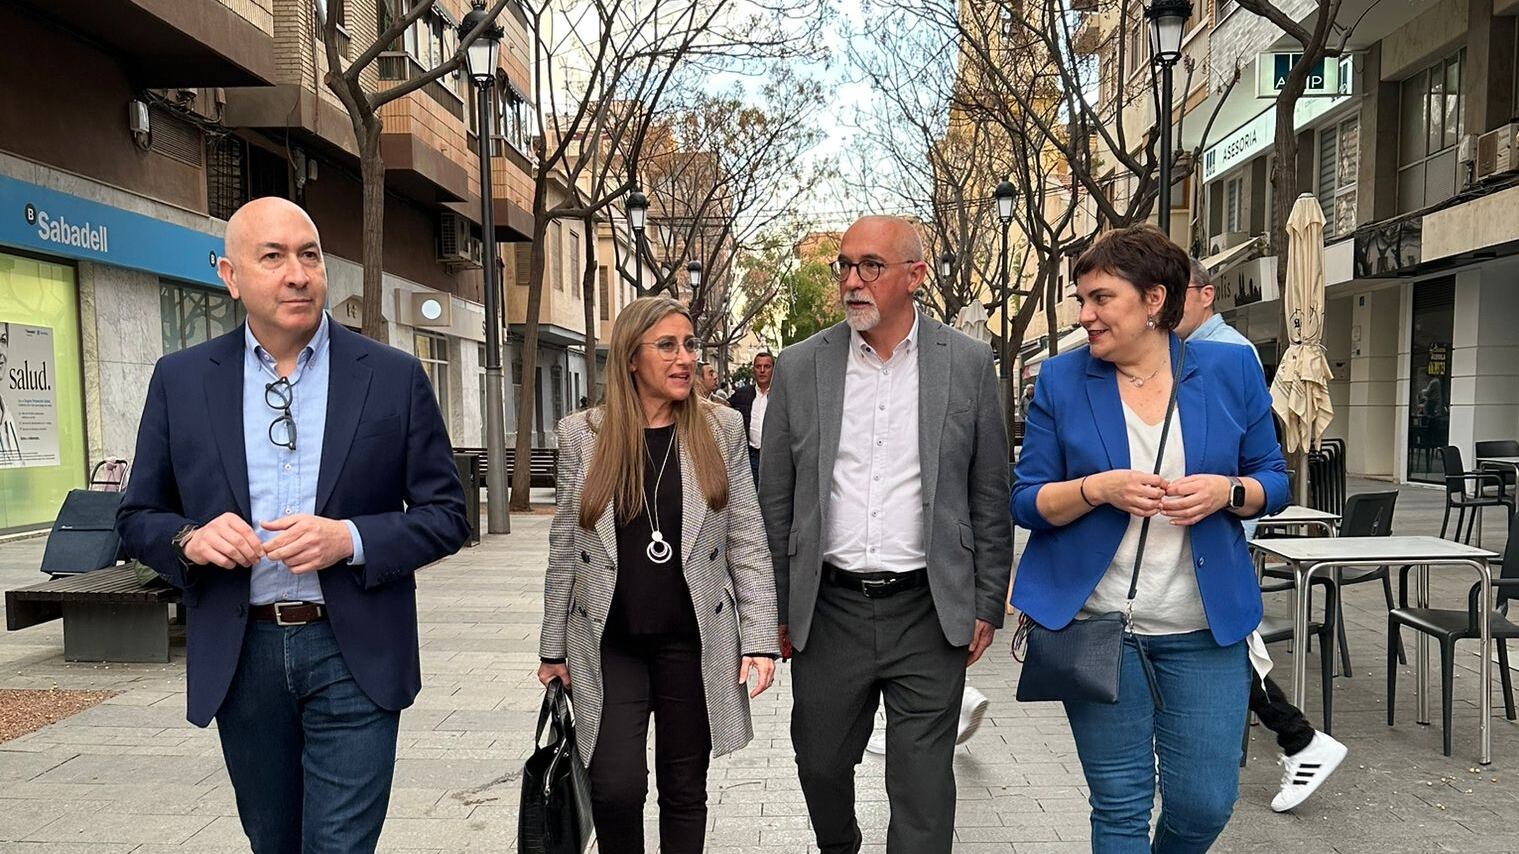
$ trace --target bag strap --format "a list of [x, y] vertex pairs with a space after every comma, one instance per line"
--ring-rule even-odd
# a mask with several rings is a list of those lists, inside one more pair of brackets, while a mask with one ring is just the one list
[[[1153, 473], [1158, 476], [1161, 470], [1177, 400], [1178, 389], [1186, 351], [1186, 339], [1181, 339], [1176, 363], [1173, 367], [1173, 381], [1163, 422], [1161, 437], [1157, 450]], [[1153, 517], [1146, 517], [1142, 521], [1128, 593], [1124, 618], [1125, 628], [1131, 627], [1133, 605], [1137, 595], [1137, 584], [1149, 528]]]

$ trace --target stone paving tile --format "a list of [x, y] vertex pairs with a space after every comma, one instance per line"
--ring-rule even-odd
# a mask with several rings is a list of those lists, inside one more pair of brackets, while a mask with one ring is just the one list
[[[56, 623], [0, 636], [0, 686], [113, 689], [123, 693], [95, 709], [0, 746], [0, 852], [107, 852], [217, 854], [246, 850], [214, 733], [184, 722], [183, 641], [176, 640], [169, 665], [93, 665], [62, 662], [60, 627]], [[429, 568], [418, 576], [425, 693], [402, 717], [397, 782], [380, 850], [397, 854], [513, 849], [519, 772], [541, 695], [533, 677], [548, 516], [514, 517], [515, 532]], [[1267, 808], [1279, 777], [1273, 740], [1254, 730], [1234, 818], [1215, 851], [1515, 852], [1514, 820], [1519, 814], [1519, 777], [1508, 771], [1519, 752], [1519, 725], [1503, 720], [1495, 702], [1494, 766], [1476, 770], [1476, 653], [1459, 651], [1454, 758], [1440, 756], [1440, 727], [1414, 723], [1412, 670], [1400, 669], [1397, 726], [1385, 725], [1385, 605], [1375, 584], [1347, 590], [1346, 613], [1355, 677], [1336, 679], [1335, 732], [1353, 751], [1345, 767], [1296, 815], [1278, 816]], [[1087, 852], [1086, 787], [1063, 714], [1057, 704], [1018, 705], [1011, 700], [1018, 670], [1006, 655], [1005, 633], [969, 678], [994, 701], [980, 735], [958, 751], [957, 852]], [[789, 673], [782, 667], [777, 687], [754, 704], [756, 739], [749, 748], [713, 762], [709, 797], [711, 854], [798, 854], [814, 850], [789, 746]], [[880, 758], [867, 756], [856, 774], [865, 851], [882, 854], [888, 815]], [[1404, 488], [1394, 523], [1398, 532], [1433, 533], [1438, 530], [1440, 493]], [[36, 583], [41, 539], [0, 544], [0, 588]], [[1435, 577], [1437, 601], [1461, 602], [1467, 579]], [[1316, 660], [1310, 665], [1308, 713], [1319, 717]], [[645, 833], [653, 851], [658, 829], [651, 807]], [[1267, 597], [1271, 613], [1285, 614], [1286, 597]], [[1489, 520], [1486, 542], [1502, 543], [1501, 527]], [[1291, 653], [1281, 645], [1273, 650], [1284, 671]]]

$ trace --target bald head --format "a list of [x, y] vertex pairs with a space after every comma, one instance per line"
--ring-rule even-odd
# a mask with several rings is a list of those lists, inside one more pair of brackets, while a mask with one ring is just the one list
[[284, 224], [291, 219], [297, 220], [308, 228], [319, 244], [319, 237], [316, 226], [304, 209], [285, 199], [277, 197], [262, 197], [250, 201], [238, 209], [228, 221], [225, 237], [225, 255], [237, 260], [247, 248], [248, 241], [276, 226]]
[[888, 248], [891, 254], [890, 260], [913, 261], [922, 260], [924, 252], [921, 239], [915, 226], [904, 218], [881, 215], [872, 215], [859, 218], [844, 234], [843, 242], [848, 242], [851, 235], [870, 240], [871, 244]]

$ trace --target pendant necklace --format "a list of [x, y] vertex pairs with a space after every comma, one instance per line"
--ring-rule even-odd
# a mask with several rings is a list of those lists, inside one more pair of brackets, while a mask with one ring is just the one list
[[1147, 376], [1143, 377], [1139, 377], [1121, 369], [1117, 369], [1135, 388], [1143, 387], [1145, 383], [1154, 378], [1160, 372], [1158, 367]]
[[[662, 532], [656, 500], [659, 495], [663, 476], [676, 440], [676, 435], [673, 431], [657, 476], [653, 497], [646, 496], [646, 513], [651, 523], [651, 540], [646, 549], [646, 556], [654, 564], [663, 565], [671, 559], [673, 551], [670, 543], [666, 541]], [[653, 460], [646, 441], [645, 450], [652, 466]]]

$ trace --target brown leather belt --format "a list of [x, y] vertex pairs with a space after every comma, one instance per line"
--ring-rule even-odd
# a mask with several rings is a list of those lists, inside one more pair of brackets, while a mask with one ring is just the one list
[[271, 622], [281, 626], [299, 626], [327, 619], [325, 606], [317, 603], [287, 601], [249, 607], [252, 620], [263, 622]]
[[858, 573], [846, 571], [830, 564], [823, 564], [824, 579], [830, 584], [859, 592], [869, 598], [885, 598], [909, 590], [927, 586], [927, 572], [926, 568], [900, 573], [875, 572], [871, 573]]

